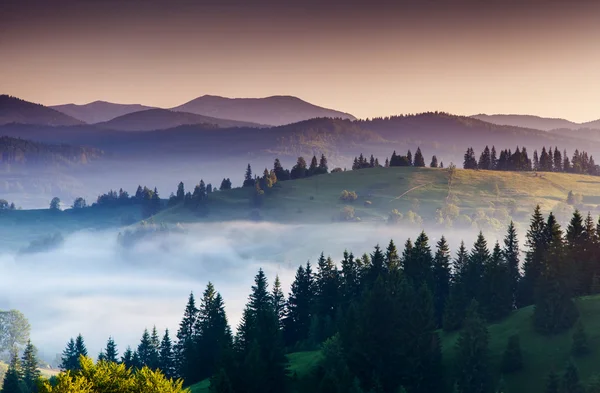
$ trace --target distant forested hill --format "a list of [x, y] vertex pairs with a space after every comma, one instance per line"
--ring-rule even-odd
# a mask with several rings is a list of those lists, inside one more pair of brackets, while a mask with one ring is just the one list
[[21, 164], [64, 165], [85, 164], [93, 160], [100, 158], [104, 153], [100, 150], [93, 148], [74, 146], [64, 144], [56, 145], [46, 144], [18, 138], [4, 136], [0, 138], [0, 163], [5, 164]]
[[14, 97], [7, 95], [0, 95], [0, 125], [14, 123], [42, 125], [55, 126], [67, 126], [83, 124], [83, 122], [51, 108], [38, 104], [33, 103]]

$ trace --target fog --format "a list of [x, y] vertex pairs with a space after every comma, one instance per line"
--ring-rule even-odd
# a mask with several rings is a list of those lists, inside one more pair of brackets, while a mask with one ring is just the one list
[[[235, 329], [248, 296], [254, 277], [260, 266], [264, 269], [271, 283], [279, 275], [287, 295], [297, 267], [309, 261], [314, 264], [322, 251], [339, 263], [345, 248], [357, 255], [372, 251], [376, 243], [384, 247], [393, 238], [400, 252], [407, 237], [414, 239], [421, 230], [363, 224], [291, 225], [267, 223], [230, 222], [211, 224], [197, 224], [185, 227], [185, 233], [170, 233], [159, 239], [140, 241], [134, 248], [125, 250], [117, 245], [117, 231], [91, 232], [78, 232], [68, 236], [61, 247], [46, 253], [19, 255], [5, 253], [0, 255], [0, 309], [17, 309], [23, 312], [32, 325], [31, 339], [46, 359], [51, 359], [62, 351], [69, 338], [81, 333], [85, 338], [90, 355], [96, 357], [110, 335], [115, 338], [121, 354], [128, 345], [136, 347], [144, 329], [156, 325], [161, 334], [168, 327], [174, 337], [189, 295], [192, 290], [198, 299], [209, 280], [224, 297], [230, 324]], [[454, 256], [461, 239], [470, 247], [476, 238], [474, 232], [445, 231]], [[443, 232], [428, 229], [432, 250]], [[489, 235], [488, 242], [491, 248], [495, 239]]]

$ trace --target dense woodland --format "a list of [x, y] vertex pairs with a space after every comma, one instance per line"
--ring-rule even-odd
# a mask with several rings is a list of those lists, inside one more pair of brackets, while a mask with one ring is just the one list
[[0, 139], [0, 163], [5, 164], [21, 164], [44, 165], [64, 165], [85, 164], [91, 161], [102, 157], [104, 153], [97, 149], [61, 144], [63, 145], [53, 145], [35, 142], [28, 140], [3, 136]]
[[[120, 357], [112, 338], [97, 359], [121, 363], [134, 370], [144, 367], [162, 371], [166, 376], [182, 378], [187, 386], [210, 377], [212, 392], [285, 392], [292, 388], [323, 392], [496, 392], [501, 375], [517, 371], [523, 366], [518, 334], [508, 341], [501, 371], [492, 367], [489, 358], [487, 323], [502, 320], [517, 308], [534, 305], [532, 324], [540, 335], [553, 335], [569, 329], [577, 322], [579, 314], [572, 297], [600, 293], [600, 223], [575, 211], [566, 230], [562, 229], [552, 213], [544, 218], [538, 206], [533, 213], [527, 233], [522, 268], [520, 262], [522, 254], [514, 224], [509, 226], [502, 243], [488, 244], [481, 232], [469, 250], [463, 242], [453, 256], [444, 237], [432, 246], [426, 233], [422, 231], [414, 241], [407, 239], [400, 250], [392, 240], [384, 249], [378, 246], [369, 254], [356, 256], [346, 250], [338, 263], [322, 254], [314, 267], [309, 263], [298, 267], [289, 295], [285, 296], [277, 277], [270, 288], [263, 270], [257, 273], [241, 322], [234, 331], [228, 325], [224, 300], [210, 282], [199, 300], [191, 293], [175, 338], [167, 330], [160, 336], [156, 328], [144, 331], [137, 348], [127, 348]], [[301, 381], [286, 372], [285, 353], [322, 348], [323, 357], [319, 366], [307, 380]], [[79, 355], [87, 356], [83, 336], [70, 340], [63, 354], [63, 370], [80, 369]], [[442, 363], [439, 329], [447, 331], [459, 330], [455, 359], [450, 363]], [[563, 376], [549, 375], [560, 386], [581, 386], [573, 365], [569, 363]], [[578, 356], [588, 351], [585, 331], [582, 325], [573, 338], [573, 355]], [[541, 392], [547, 381], [539, 381]]]

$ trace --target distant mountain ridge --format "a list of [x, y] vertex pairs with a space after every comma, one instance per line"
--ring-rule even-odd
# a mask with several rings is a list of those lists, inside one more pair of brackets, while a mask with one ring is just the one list
[[7, 95], [0, 95], [0, 125], [13, 123], [42, 125], [49, 126], [70, 126], [83, 124], [83, 122], [51, 108], [30, 102], [14, 97]]
[[538, 116], [528, 115], [502, 114], [486, 115], [488, 114], [479, 114], [471, 116], [471, 117], [490, 123], [500, 125], [504, 125], [536, 129], [546, 131], [557, 129], [569, 129], [574, 130], [582, 128], [600, 128], [600, 119], [584, 123], [578, 123], [559, 118], [547, 118]]
[[136, 104], [120, 104], [103, 101], [95, 101], [90, 103], [81, 105], [69, 104], [51, 106], [49, 107], [89, 124], [105, 122], [127, 114], [146, 110], [153, 109], [153, 107]]
[[258, 128], [262, 126], [254, 123], [223, 119], [221, 119], [184, 112], [178, 112], [159, 108], [130, 113], [113, 119], [109, 121], [95, 124], [98, 127], [114, 130], [125, 131], [148, 131], [169, 129], [185, 125], [197, 125], [201, 124], [213, 127], [225, 128], [240, 127], [249, 127]]
[[32, 164], [47, 165], [75, 165], [86, 164], [103, 156], [104, 151], [94, 148], [62, 144], [46, 144], [24, 139], [5, 136], [0, 136], [0, 164], [23, 165]]
[[204, 95], [179, 106], [170, 109], [218, 118], [227, 119], [279, 126], [298, 122], [309, 119], [326, 117], [356, 120], [354, 116], [350, 114], [314, 105], [293, 96], [274, 96], [262, 98], [227, 98], [218, 96]]

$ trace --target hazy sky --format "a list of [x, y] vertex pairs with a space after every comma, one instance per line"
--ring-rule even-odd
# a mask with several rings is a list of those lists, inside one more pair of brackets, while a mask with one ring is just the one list
[[280, 94], [294, 95], [314, 103], [366, 117], [431, 110], [442, 110], [460, 114], [489, 113], [527, 113], [586, 121], [600, 118], [600, 1], [496, 0], [383, 1], [324, 1], [220, 0], [211, 1], [143, 0], [98, 1], [76, 0], [2, 0], [0, 4], [0, 91], [45, 104], [84, 103], [97, 100], [171, 107], [205, 94], [235, 97], [257, 97]]

